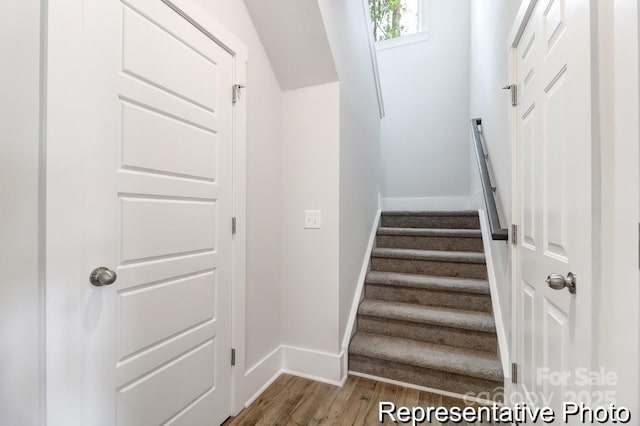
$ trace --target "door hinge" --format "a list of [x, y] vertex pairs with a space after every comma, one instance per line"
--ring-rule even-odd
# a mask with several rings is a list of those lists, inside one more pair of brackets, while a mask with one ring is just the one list
[[517, 383], [518, 375], [518, 370], [517, 363], [512, 363], [512, 375], [511, 380], [513, 384]]
[[511, 94], [511, 101], [513, 107], [517, 106], [518, 102], [518, 96], [517, 85], [515, 84], [511, 84], [503, 87], [504, 90], [510, 90]]
[[518, 227], [516, 224], [512, 224], [511, 240], [513, 245], [517, 245], [518, 235]]
[[232, 87], [232, 100], [233, 104], [237, 103], [241, 96], [241, 89], [247, 88], [246, 87], [246, 85], [236, 84], [235, 83]]
[[232, 217], [232, 234], [235, 235], [237, 231], [237, 221], [236, 217]]
[[235, 366], [236, 362], [236, 352], [234, 348], [232, 348], [231, 351], [231, 366]]

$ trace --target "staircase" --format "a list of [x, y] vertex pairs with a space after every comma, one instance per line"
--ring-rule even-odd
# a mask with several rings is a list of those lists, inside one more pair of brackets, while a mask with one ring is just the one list
[[478, 211], [457, 211], [453, 212], [383, 212], [371, 258], [371, 270], [365, 280], [365, 297], [359, 307], [357, 318], [357, 330], [351, 341], [349, 349], [349, 370], [352, 371], [459, 394], [491, 392], [504, 385], [486, 268]]

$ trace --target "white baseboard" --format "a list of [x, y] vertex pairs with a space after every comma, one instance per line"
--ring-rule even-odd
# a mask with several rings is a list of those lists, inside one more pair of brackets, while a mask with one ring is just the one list
[[241, 394], [243, 403], [235, 408], [233, 415], [237, 415], [243, 408], [248, 406], [256, 400], [281, 374], [288, 374], [336, 386], [343, 386], [347, 378], [345, 358], [345, 351], [338, 354], [332, 354], [284, 345], [280, 345], [247, 371], [238, 385], [242, 389]]
[[367, 273], [369, 272], [371, 252], [375, 244], [377, 231], [379, 226], [381, 214], [381, 210], [378, 210], [372, 226], [370, 236], [364, 256], [360, 273], [352, 304], [346, 329], [342, 343], [342, 350], [345, 354], [344, 359], [343, 372], [347, 372], [348, 358], [348, 347], [351, 339], [355, 331], [355, 324], [358, 308], [363, 297], [364, 285]]
[[286, 374], [302, 378], [311, 380], [322, 383], [328, 384], [333, 386], [342, 387], [346, 381], [347, 375], [345, 377], [342, 381], [338, 381], [328, 380], [324, 378], [315, 376], [297, 371], [294, 370], [282, 369], [279, 374]]
[[485, 211], [481, 209], [479, 215], [482, 233], [483, 244], [486, 262], [488, 279], [490, 287], [492, 306], [495, 319], [498, 342], [505, 382], [511, 377], [511, 367], [509, 345], [507, 344], [506, 329], [504, 319], [501, 308], [496, 275], [494, 264], [494, 259], [492, 254], [491, 243], [492, 239], [488, 219]]
[[281, 374], [282, 366], [282, 346], [278, 347], [257, 363], [254, 366], [247, 370], [242, 379], [242, 383], [237, 384], [241, 387], [242, 401], [245, 401], [236, 410], [235, 416], [244, 407], [248, 406], [260, 396], [277, 378]]
[[285, 372], [295, 375], [330, 384], [340, 386], [343, 382], [343, 378], [346, 374], [346, 371], [343, 372], [343, 365], [344, 351], [337, 355], [318, 351], [283, 345], [282, 348], [282, 367]]
[[426, 211], [433, 210], [465, 210], [471, 208], [471, 201], [469, 196], [449, 196], [445, 197], [427, 197], [405, 198], [383, 198], [382, 202], [383, 210], [388, 211], [409, 210], [409, 211], [413, 210], [417, 211], [422, 210]]

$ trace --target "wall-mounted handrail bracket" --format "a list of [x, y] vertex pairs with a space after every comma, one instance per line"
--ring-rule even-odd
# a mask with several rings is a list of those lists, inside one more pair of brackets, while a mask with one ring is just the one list
[[471, 120], [471, 127], [474, 145], [485, 202], [487, 210], [491, 233], [493, 240], [508, 240], [508, 230], [501, 227], [496, 203], [495, 199], [496, 187], [491, 184], [487, 162], [488, 154], [485, 154], [482, 141], [481, 119], [475, 118]]

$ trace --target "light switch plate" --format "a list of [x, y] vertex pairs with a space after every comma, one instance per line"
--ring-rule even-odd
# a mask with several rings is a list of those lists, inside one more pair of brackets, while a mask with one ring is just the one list
[[321, 229], [321, 211], [317, 210], [305, 210], [305, 222], [304, 229]]

